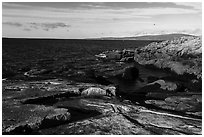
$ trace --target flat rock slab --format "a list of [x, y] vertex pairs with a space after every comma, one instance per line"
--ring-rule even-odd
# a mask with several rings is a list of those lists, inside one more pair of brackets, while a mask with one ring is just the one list
[[[61, 120], [61, 119], [57, 117], [61, 117], [66, 114], [67, 117], [71, 115], [69, 114], [68, 113], [68, 109], [59, 108], [47, 107], [43, 105], [37, 105], [25, 104], [25, 105], [14, 103], [16, 104], [3, 104], [3, 111], [2, 115], [3, 127], [3, 133], [6, 134], [23, 134], [27, 132], [30, 132], [37, 129], [41, 126], [43, 121], [47, 119], [51, 119]], [[65, 119], [68, 120], [68, 119], [69, 118]]]
[[188, 118], [178, 116], [178, 117], [175, 115], [171, 115], [163, 113], [156, 113], [149, 111], [143, 111], [136, 115], [133, 114], [132, 117], [134, 117], [140, 123], [144, 125], [145, 125], [146, 129], [153, 127], [154, 128], [159, 128], [162, 130], [169, 130], [178, 132], [182, 134], [202, 134], [202, 122], [201, 120]]
[[108, 116], [95, 118], [81, 121], [73, 123], [67, 124], [68, 125], [59, 126], [54, 129], [50, 129], [40, 130], [39, 133], [42, 134], [61, 134], [61, 135], [65, 134], [70, 135], [68, 134], [82, 135], [84, 134], [87, 135], [131, 135], [135, 134], [142, 135], [149, 135], [152, 133], [142, 128], [138, 125], [135, 125], [128, 120], [124, 118], [121, 114], [116, 114], [116, 113]]
[[3, 83], [3, 100], [14, 99], [19, 100], [29, 98], [41, 97], [46, 96], [50, 96], [61, 93], [68, 92], [71, 94], [79, 94], [79, 88], [73, 85], [71, 82], [67, 81], [49, 80], [45, 80], [47, 81], [41, 81], [27, 82], [15, 84], [9, 84]]
[[54, 96], [59, 97], [65, 97], [80, 96], [82, 91], [87, 89], [91, 87], [94, 88], [99, 88], [103, 90], [107, 90], [108, 89], [112, 94], [115, 93], [115, 87], [110, 85], [109, 86], [99, 85], [101, 84], [84, 83], [80, 83], [69, 81], [57, 80], [53, 79], [55, 80], [36, 81], [32, 82], [27, 82], [15, 84], [9, 84], [3, 83], [3, 95], [2, 97], [3, 101], [14, 100], [12, 99], [18, 100], [22, 100], [23, 102], [27, 100], [32, 99], [45, 98]]
[[113, 103], [115, 102], [110, 99], [112, 98], [80, 98], [76, 99], [76, 98], [74, 99], [65, 101], [61, 101], [53, 105], [56, 107], [61, 108], [66, 108], [70, 110], [71, 109], [77, 110], [82, 112], [86, 112], [93, 111], [98, 112], [104, 115], [108, 113], [113, 113], [117, 110], [114, 107], [116, 103]]
[[164, 101], [162, 100], [150, 100], [144, 101], [148, 104], [151, 104], [158, 107], [168, 110], [173, 110], [190, 114], [202, 117], [202, 95], [192, 95], [186, 96], [182, 95], [184, 96], [173, 96], [167, 97]]
[[[143, 107], [138, 106], [134, 106], [134, 105], [108, 101], [107, 102], [100, 100], [97, 102], [97, 99], [81, 99], [81, 106], [78, 105], [69, 105], [73, 103], [61, 102], [60, 106], [70, 106], [74, 107], [77, 106], [78, 109], [94, 110], [101, 111], [101, 115], [96, 116], [78, 120], [70, 123], [58, 126], [54, 128], [44, 129], [39, 130], [37, 134], [81, 134], [92, 135], [90, 134], [99, 135], [112, 135], [110, 134], [119, 135], [131, 135], [135, 134], [142, 135], [173, 135], [202, 134], [202, 123], [201, 119], [196, 119], [168, 113], [164, 112], [160, 112], [149, 110]], [[110, 113], [105, 113], [104, 109], [105, 110]]]

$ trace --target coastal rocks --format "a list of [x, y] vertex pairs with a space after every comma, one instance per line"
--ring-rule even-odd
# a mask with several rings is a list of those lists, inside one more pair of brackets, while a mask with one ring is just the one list
[[202, 134], [201, 124], [201, 120], [192, 118], [184, 117], [177, 115], [170, 114], [152, 111], [150, 110], [141, 110], [139, 114], [130, 113], [128, 114], [132, 121], [134, 121], [141, 124], [142, 125], [144, 125], [144, 129], [148, 130], [153, 132], [153, 134], [166, 135], [181, 135], [198, 134]]
[[177, 88], [177, 84], [176, 84], [172, 82], [167, 82], [163, 80], [158, 80], [156, 81], [148, 84], [146, 85], [150, 85], [159, 84], [161, 89], [171, 91], [175, 91]]
[[153, 65], [159, 68], [164, 69], [168, 69], [174, 72], [179, 75], [190, 74], [194, 74], [198, 79], [201, 78], [202, 71], [202, 67], [201, 63], [202, 59], [201, 57], [202, 53], [202, 42], [201, 37], [180, 37], [182, 38], [172, 40], [170, 41], [165, 41], [158, 43], [152, 43], [147, 46], [140, 48], [136, 49], [134, 58], [136, 62], [140, 63], [142, 65]]
[[116, 50], [117, 51], [109, 52], [105, 53], [108, 60], [109, 59], [114, 59], [118, 60], [121, 59], [122, 56], [120, 51]]
[[77, 120], [83, 119], [85, 118], [92, 117], [98, 115], [106, 115], [108, 113], [112, 113], [114, 112], [113, 107], [114, 105], [110, 98], [98, 98], [82, 97], [80, 98], [75, 98], [75, 100], [66, 100], [57, 102], [57, 103], [53, 105], [58, 108], [68, 108], [71, 114], [73, 113], [76, 115], [72, 115], [71, 118]]
[[114, 113], [109, 115], [108, 116], [89, 119], [73, 123], [68, 124], [66, 125], [60, 126], [52, 130], [44, 129], [46, 130], [40, 130], [39, 133], [44, 134], [51, 134], [56, 133], [62, 135], [66, 134], [83, 135], [135, 135], [149, 135], [152, 133], [146, 130], [141, 127], [134, 124], [125, 118], [120, 114]]
[[[179, 91], [178, 90], [180, 86], [176, 83], [160, 79], [153, 82], [149, 83], [146, 84], [137, 91], [137, 93], [143, 93], [146, 98], [163, 99], [169, 96], [170, 95], [174, 94]], [[155, 79], [154, 77], [153, 79]]]
[[[58, 109], [51, 107], [46, 107], [43, 105], [32, 105], [28, 104], [24, 105], [18, 104], [15, 104], [11, 105], [7, 106], [9, 105], [4, 106], [3, 111], [2, 120], [3, 118], [3, 134], [29, 134], [31, 131], [39, 129], [44, 124], [49, 121], [50, 122], [55, 125], [60, 124], [57, 122], [61, 122], [62, 120], [58, 118], [64, 116], [65, 116], [67, 112], [67, 109]], [[50, 127], [51, 125], [46, 123], [47, 127]], [[52, 119], [53, 119], [57, 120], [53, 123], [54, 122], [50, 120]]]
[[[117, 99], [117, 97], [109, 97], [111, 96], [115, 96], [117, 89], [115, 86], [111, 85], [106, 86], [98, 84], [77, 82], [60, 79], [50, 79], [50, 80], [26, 82], [13, 83], [8, 85], [4, 81], [3, 90], [3, 127], [3, 134], [88, 134], [86, 135], [95, 134], [104, 134], [102, 135], [111, 134], [126, 134], [130, 135], [137, 134], [141, 135], [164, 134], [201, 134], [201, 119], [194, 119], [190, 117], [192, 115], [200, 117], [202, 113], [199, 105], [202, 105], [202, 99], [200, 95], [192, 95], [193, 100], [199, 104], [198, 107], [195, 102], [195, 107], [187, 111], [183, 107], [181, 102], [178, 106], [178, 111], [186, 111], [184, 112], [190, 116], [185, 118], [180, 115], [173, 115], [166, 111], [162, 111], [162, 113], [158, 110], [151, 111], [151, 109], [136, 105], [131, 101], [127, 99], [122, 101]], [[160, 79], [147, 86], [151, 87], [156, 85], [158, 88], [163, 87], [167, 89], [171, 86], [167, 82]], [[183, 103], [193, 104], [192, 100], [182, 96], [183, 92], [180, 96]], [[180, 99], [178, 98], [174, 97], [164, 100], [176, 104]], [[23, 89], [20, 91], [12, 90], [13, 87], [19, 87]], [[5, 90], [8, 86], [11, 90]], [[170, 92], [174, 94], [174, 91], [168, 91]], [[192, 82], [197, 82], [194, 79]], [[107, 92], [112, 93], [107, 95]]]
[[[11, 91], [3, 95], [3, 134], [77, 134], [85, 134], [89, 135], [92, 134], [99, 135], [114, 134], [133, 135], [137, 134], [141, 135], [166, 134], [201, 134], [201, 119], [196, 119], [189, 117], [184, 117], [180, 115], [174, 115], [165, 110], [161, 112], [156, 110], [152, 111], [151, 109], [136, 105], [127, 100], [121, 101], [116, 98], [107, 97], [104, 93], [108, 90], [113, 93], [116, 92], [116, 88], [110, 85], [106, 86], [97, 84], [87, 83], [70, 82], [62, 80], [49, 80], [45, 81], [38, 81], [28, 82], [28, 84], [52, 87], [52, 90], [40, 90], [45, 94], [39, 94], [32, 98], [30, 94], [24, 95], [23, 99], [28, 99], [23, 104], [21, 103], [22, 99], [21, 97], [13, 99], [9, 98]], [[196, 109], [192, 111], [184, 111], [189, 115], [198, 115], [202, 113]], [[202, 103], [202, 98], [198, 95], [193, 95], [194, 102]], [[178, 102], [179, 98], [175, 98], [166, 99], [167, 102]], [[188, 102], [192, 103], [190, 99], [182, 97], [182, 102]], [[71, 90], [74, 93], [82, 92], [76, 96], [70, 96]], [[83, 96], [83, 92], [87, 93], [90, 89], [90, 96]], [[95, 96], [96, 92], [99, 96]], [[19, 91], [16, 96], [20, 94]]]
[[134, 50], [130, 49], [125, 49], [121, 51], [119, 50], [106, 51], [97, 55], [95, 55], [98, 59], [109, 60], [120, 60], [122, 62], [129, 62], [134, 61]]
[[154, 111], [144, 108], [144, 107], [127, 104], [122, 103], [115, 100], [93, 99], [79, 99], [81, 100], [73, 103], [69, 102], [62, 102], [57, 105], [61, 107], [63, 106], [71, 109], [76, 108], [73, 110], [82, 110], [80, 114], [84, 114], [82, 112], [84, 112], [92, 110], [96, 110], [101, 112], [101, 114], [96, 116], [78, 120], [73, 122], [58, 126], [53, 128], [45, 129], [41, 129], [37, 132], [40, 134], [81, 134], [109, 135], [113, 134], [126, 135], [169, 135], [175, 135], [198, 134], [202, 134], [202, 124], [201, 119], [197, 119], [178, 115], [173, 114], [164, 112]]
[[84, 83], [68, 81], [55, 79], [50, 80], [38, 81], [37, 81], [21, 83], [17, 84], [12, 84], [8, 85], [4, 84], [3, 88], [3, 97], [2, 95], [3, 100], [8, 100], [8, 98], [12, 99], [16, 99], [21, 101], [24, 102], [36, 102], [40, 103], [42, 101], [48, 100], [52, 102], [53, 101], [57, 101], [57, 98], [65, 97], [69, 98], [70, 97], [76, 96], [80, 96], [82, 91], [92, 87], [101, 89], [102, 90], [106, 96], [106, 92], [109, 96], [115, 96], [116, 88], [112, 85], [105, 86], [103, 85], [91, 83]]
[[111, 51], [106, 51], [98, 55], [95, 55], [96, 57], [100, 59], [113, 60], [117, 60], [121, 59], [122, 55], [121, 52], [122, 54], [122, 52], [118, 50], [115, 50]]
[[58, 113], [54, 114], [50, 114], [43, 118], [43, 119], [40, 126], [41, 128], [45, 128], [54, 126], [62, 124], [69, 121], [71, 119], [71, 115], [68, 111], [68, 110], [63, 108], [59, 108], [58, 111]]
[[82, 91], [81, 95], [84, 96], [105, 96], [106, 95], [106, 91], [100, 88], [91, 87], [87, 89], [83, 91]]
[[[202, 116], [201, 107], [202, 109], [202, 96], [200, 95], [184, 95], [186, 96], [182, 95], [184, 96], [172, 96], [165, 98], [165, 100], [164, 101], [160, 100], [150, 100], [144, 101], [148, 104], [151, 104], [164, 109], [177, 111], [182, 112], [189, 114], [192, 114], [198, 116]], [[197, 113], [191, 113], [193, 112], [199, 112]]]
[[[47, 128], [63, 124], [67, 122], [78, 120], [81, 118], [86, 118], [97, 115], [102, 114], [97, 110], [105, 111], [104, 106], [100, 107], [102, 104], [97, 105], [97, 99], [95, 105], [91, 102], [82, 101], [83, 106], [76, 109], [70, 109], [77, 107], [77, 102], [74, 103], [73, 106], [70, 106], [70, 101], [68, 106], [65, 105], [64, 101], [69, 100], [70, 97], [76, 97], [76, 102], [78, 97], [82, 97], [80, 91], [82, 90], [91, 88], [91, 86], [96, 86], [95, 89], [99, 89], [104, 92], [109, 93], [109, 96], [114, 96], [115, 88], [114, 86], [106, 86], [89, 83], [74, 83], [61, 80], [46, 80], [48, 81], [43, 81], [29, 82], [22, 84], [28, 88], [20, 92], [13, 90], [5, 92], [5, 90], [2, 92], [7, 93], [3, 97], [3, 134], [30, 134], [35, 131], [40, 129]], [[33, 91], [30, 89], [31, 85], [34, 86], [47, 87], [44, 89], [51, 89], [49, 90], [38, 90], [33, 89]], [[90, 109], [90, 105], [96, 108], [94, 109]], [[61, 105], [57, 102], [64, 102]], [[20, 83], [18, 87], [23, 87]], [[109, 109], [112, 110], [112, 108], [110, 105]], [[14, 84], [12, 87], [18, 86]], [[5, 84], [4, 87], [8, 87]], [[53, 105], [57, 103], [59, 105]], [[60, 90], [56, 89], [60, 88]], [[93, 95], [93, 93], [90, 94]]]
[[111, 96], [115, 96], [115, 88], [113, 87], [103, 89], [95, 87], [91, 87], [87, 89], [83, 91], [82, 91], [81, 95], [84, 96], [106, 96], [104, 95]]
[[124, 57], [119, 61], [122, 62], [133, 62], [134, 61], [134, 57]]

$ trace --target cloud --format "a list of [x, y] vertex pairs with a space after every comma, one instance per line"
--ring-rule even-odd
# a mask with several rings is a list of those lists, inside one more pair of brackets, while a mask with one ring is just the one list
[[[180, 15], [184, 14], [186, 15], [199, 13], [200, 11], [192, 9], [172, 8], [158, 8], [154, 7], [156, 8], [151, 8], [145, 9], [147, 8], [138, 9], [140, 8], [130, 9], [122, 9], [118, 10], [114, 9], [76, 9], [72, 10], [68, 9], [60, 9], [44, 10], [30, 9], [29, 11], [24, 9], [4, 9], [2, 14], [3, 18], [7, 18], [8, 20], [19, 21], [23, 20], [27, 20], [30, 22], [61, 22], [65, 22], [69, 21], [70, 24], [74, 26], [77, 24], [82, 24], [91, 23], [95, 24], [97, 23], [101, 24], [108, 23], [114, 23], [117, 21], [126, 21], [135, 20], [133, 21], [141, 20], [145, 20], [153, 18], [158, 15]], [[47, 30], [48, 29], [44, 26], [48, 26], [52, 27], [52, 25], [46, 24], [48, 25], [38, 24], [33, 24], [33, 26], [41, 26], [45, 29]]]
[[7, 25], [17, 27], [21, 27], [23, 25], [21, 23], [13, 22], [3, 22], [4, 25]]
[[197, 10], [202, 10], [202, 3], [200, 2], [175, 2], [176, 5], [181, 6], [187, 6]]
[[23, 28], [24, 31], [31, 31], [33, 29], [40, 29], [46, 31], [47, 31], [59, 28], [64, 28], [66, 29], [72, 27], [69, 25], [61, 22], [51, 23], [34, 23], [36, 22], [27, 23], [11, 22], [3, 22], [3, 25], [7, 25], [15, 27], [19, 27]]
[[31, 29], [27, 28], [22, 29], [25, 31], [31, 31]]
[[58, 18], [63, 19], [76, 18], [85, 19], [94, 18], [97, 20], [103, 18], [116, 17], [132, 17], [145, 18], [150, 17], [156, 15], [181, 14], [193, 14], [201, 12], [201, 5], [203, 4], [198, 3], [194, 3], [182, 2], [178, 3], [162, 2], [161, 3], [157, 2], [150, 2], [152, 3], [144, 2], [105, 2], [101, 3], [97, 2], [58, 2], [60, 3], [54, 2], [55, 3], [49, 2], [45, 3], [45, 2], [40, 3], [36, 2], [26, 3], [27, 2], [19, 3], [5, 3], [5, 1], [2, 5], [3, 9], [3, 17], [7, 17], [12, 16], [16, 17], [39, 18], [43, 18], [48, 19], [52, 18], [54, 19]]
[[20, 2], [22, 3], [16, 2], [12, 2], [6, 3], [8, 2], [3, 2], [3, 7], [8, 8], [17, 8], [15, 9], [22, 8], [26, 9], [39, 8], [45, 8], [50, 9], [48, 8], [57, 9], [123, 9], [146, 8], [156, 8], [156, 7], [160, 8], [165, 8], [169, 7], [174, 8], [184, 8], [184, 9], [188, 8], [192, 8], [192, 6], [188, 4], [180, 4], [169, 2]]
[[[78, 2], [79, 3], [71, 2], [64, 3], [58, 2], [54, 3], [48, 2], [40, 3], [36, 2], [28, 3], [30, 2], [20, 3], [8, 3], [2, 2], [2, 17], [4, 26], [4, 33], [13, 34], [13, 32], [10, 28], [10, 26], [16, 26], [17, 29], [25, 32], [27, 37], [27, 33], [29, 30], [29, 34], [40, 36], [48, 35], [49, 36], [53, 35], [57, 35], [65, 37], [84, 37], [90, 37], [104, 35], [110, 35], [110, 31], [112, 35], [121, 35], [130, 34], [127, 32], [131, 32], [131, 34], [148, 29], [152, 30], [153, 33], [158, 30], [162, 30], [185, 29], [202, 28], [201, 21], [202, 3], [190, 3], [186, 2], [174, 3], [169, 3], [165, 2], [159, 3], [154, 2], [148, 3], [134, 2], [136, 3], [122, 2], [124, 3], [112, 2], [113, 3]], [[194, 32], [199, 34], [199, 29]], [[157, 25], [153, 27], [154, 22]], [[70, 33], [66, 33], [67, 29]], [[16, 35], [24, 35], [19, 33]], [[7, 22], [14, 22], [12, 23], [5, 23]], [[162, 31], [157, 33], [163, 33]], [[147, 33], [151, 33], [151, 32], [144, 32]], [[42, 33], [40, 32], [45, 31]]]
[[53, 30], [51, 29], [64, 28], [70, 28], [70, 25], [68, 25], [64, 23], [59, 22], [57, 23], [31, 23], [27, 24], [31, 27], [30, 28], [38, 29], [42, 29], [46, 31]]

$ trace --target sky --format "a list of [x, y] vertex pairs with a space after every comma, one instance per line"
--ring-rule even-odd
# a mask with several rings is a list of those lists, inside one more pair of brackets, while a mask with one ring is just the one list
[[52, 38], [73, 39], [88, 38], [111, 37], [120, 37], [137, 36], [153, 34], [183, 33], [197, 35], [202, 35], [202, 4], [198, 2], [151, 2], [152, 3], [144, 2], [2, 2], [2, 33], [3, 37], [42, 38]]

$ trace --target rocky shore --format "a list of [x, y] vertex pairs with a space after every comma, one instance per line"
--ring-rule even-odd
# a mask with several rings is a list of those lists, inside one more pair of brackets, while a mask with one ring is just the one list
[[142, 48], [138, 49], [135, 50], [135, 55], [134, 57], [135, 61], [143, 65], [153, 65], [161, 69], [169, 69], [179, 75], [190, 74], [194, 74], [197, 78], [197, 79], [201, 78], [202, 74], [202, 44], [201, 37], [181, 37], [181, 38], [169, 41], [165, 41], [158, 43], [152, 43]]
[[[119, 100], [114, 95], [116, 88], [112, 85], [107, 86], [85, 83], [77, 83], [59, 80], [50, 80], [33, 83], [35, 82], [19, 83], [18, 85], [14, 84], [12, 88], [18, 87], [20, 91], [7, 91], [8, 87], [4, 87], [3, 94], [3, 134], [148, 134], [201, 134], [201, 118], [193, 118], [188, 116], [184, 116], [159, 110], [151, 109], [147, 109], [147, 108], [127, 100]], [[107, 94], [107, 90], [111, 91], [112, 94]], [[39, 87], [43, 87], [43, 89], [38, 89]]]
[[133, 49], [106, 51], [100, 54], [96, 55], [96, 60], [88, 66], [66, 76], [69, 78], [47, 78], [47, 74], [51, 73], [44, 70], [33, 69], [24, 72], [23, 75], [24, 80], [5, 79], [2, 83], [2, 134], [9, 134], [76, 134], [86, 134], [105, 135], [109, 134], [120, 135], [202, 135], [202, 42], [200, 37], [182, 37], [177, 39], [164, 41], [157, 43], [152, 43], [144, 47]]

